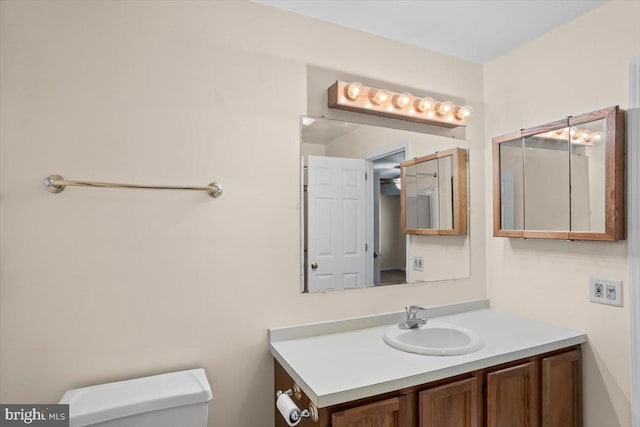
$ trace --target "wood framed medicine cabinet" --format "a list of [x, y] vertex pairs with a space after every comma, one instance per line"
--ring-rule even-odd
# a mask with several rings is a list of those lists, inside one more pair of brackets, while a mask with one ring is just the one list
[[461, 148], [454, 148], [444, 151], [438, 152], [406, 161], [400, 164], [401, 174], [401, 218], [402, 232], [406, 234], [429, 235], [465, 235], [467, 231], [467, 151]]
[[625, 144], [624, 111], [617, 106], [607, 108], [507, 134], [493, 138], [493, 235], [499, 237], [538, 238], [550, 239], [616, 241], [625, 239]]

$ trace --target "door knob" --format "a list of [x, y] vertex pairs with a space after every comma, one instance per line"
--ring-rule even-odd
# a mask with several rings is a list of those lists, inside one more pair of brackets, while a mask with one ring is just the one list
[[318, 268], [318, 264], [315, 262], [314, 261], [311, 265], [312, 270], [316, 270]]
[[377, 252], [374, 252], [373, 254], [374, 258], [377, 258], [382, 256], [382, 254]]

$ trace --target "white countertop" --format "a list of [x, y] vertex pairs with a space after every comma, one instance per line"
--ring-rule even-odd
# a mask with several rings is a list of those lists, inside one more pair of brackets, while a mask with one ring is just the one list
[[[349, 320], [283, 328], [270, 329], [270, 352], [316, 406], [320, 408], [426, 383], [586, 342], [586, 334], [486, 308], [489, 303], [485, 300], [471, 302], [433, 308], [432, 314], [440, 314], [436, 317], [428, 316], [430, 320], [455, 324], [476, 331], [484, 341], [484, 347], [477, 352], [458, 356], [428, 356], [409, 353], [392, 348], [383, 342], [384, 331], [403, 320], [404, 313], [395, 313]], [[439, 315], [448, 311], [455, 314]]]

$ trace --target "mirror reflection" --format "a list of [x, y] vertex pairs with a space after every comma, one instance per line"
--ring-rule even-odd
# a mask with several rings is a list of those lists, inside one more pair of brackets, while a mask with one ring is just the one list
[[535, 230], [548, 231], [569, 230], [570, 213], [569, 208], [570, 199], [569, 188], [569, 142], [567, 138], [553, 130], [552, 131], [534, 135], [524, 138], [524, 181], [525, 185], [524, 200], [524, 206], [525, 230]]
[[571, 230], [578, 232], [595, 232], [604, 233], [606, 226], [606, 164], [605, 160], [606, 156], [605, 144], [606, 120], [603, 119], [575, 126], [570, 128], [571, 146]]
[[[303, 191], [301, 197], [303, 208], [302, 222], [303, 228], [302, 291], [313, 292], [469, 277], [469, 239], [467, 235], [453, 236], [407, 236], [402, 233], [400, 164], [407, 159], [459, 147], [468, 148], [467, 141], [439, 136], [312, 117], [301, 117], [301, 143]], [[407, 183], [405, 190], [408, 194], [429, 193], [431, 214], [428, 220], [430, 227], [440, 225], [442, 207], [451, 205], [451, 196], [442, 197], [442, 191], [434, 181], [440, 167], [444, 176], [449, 176], [453, 167], [450, 159], [434, 159], [433, 164], [421, 166]]]
[[435, 229], [439, 228], [438, 172], [437, 167], [437, 159], [436, 158], [410, 166], [410, 168], [416, 168], [417, 186], [417, 192], [415, 204], [417, 209], [417, 224], [416, 228], [431, 229]]
[[[445, 213], [439, 216], [439, 221], [438, 228], [449, 230], [453, 229], [455, 224], [456, 215], [466, 215], [466, 210], [456, 213], [454, 199], [456, 195], [453, 187], [455, 179], [454, 172], [453, 156], [438, 157], [437, 166], [438, 180], [438, 187], [440, 191], [438, 202], [440, 212]], [[467, 198], [466, 194], [461, 197]], [[466, 189], [466, 181], [465, 186]]]
[[506, 230], [604, 232], [606, 223], [605, 158], [606, 153], [604, 141], [606, 120], [598, 120], [569, 128], [563, 127], [500, 144], [501, 229]]
[[467, 198], [467, 155], [466, 150], [458, 148], [437, 152], [401, 163], [401, 176], [406, 188], [402, 191], [401, 198], [403, 217], [403, 232], [407, 234], [446, 235], [461, 235], [466, 234]]
[[506, 230], [524, 230], [524, 155], [522, 138], [513, 141], [509, 141], [501, 144], [499, 148], [500, 172], [501, 203], [500, 207], [501, 229]]
[[405, 168], [404, 173], [405, 197], [405, 218], [406, 228], [418, 228], [418, 186], [418, 173], [416, 164]]

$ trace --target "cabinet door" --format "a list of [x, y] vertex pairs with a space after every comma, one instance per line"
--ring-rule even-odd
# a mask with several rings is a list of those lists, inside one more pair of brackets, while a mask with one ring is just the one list
[[581, 378], [580, 353], [578, 349], [569, 352], [542, 359], [542, 400], [541, 405], [542, 427], [578, 427], [582, 426]]
[[411, 422], [407, 420], [406, 399], [405, 395], [361, 406], [333, 413], [331, 417], [332, 421], [330, 426], [334, 427], [407, 427]]
[[489, 373], [487, 377], [487, 427], [538, 427], [538, 413], [539, 407], [538, 396], [539, 392], [538, 375], [538, 367], [536, 362], [528, 362], [523, 364]]
[[475, 378], [471, 378], [420, 392], [419, 397], [419, 427], [479, 427], [479, 422], [478, 380]]

